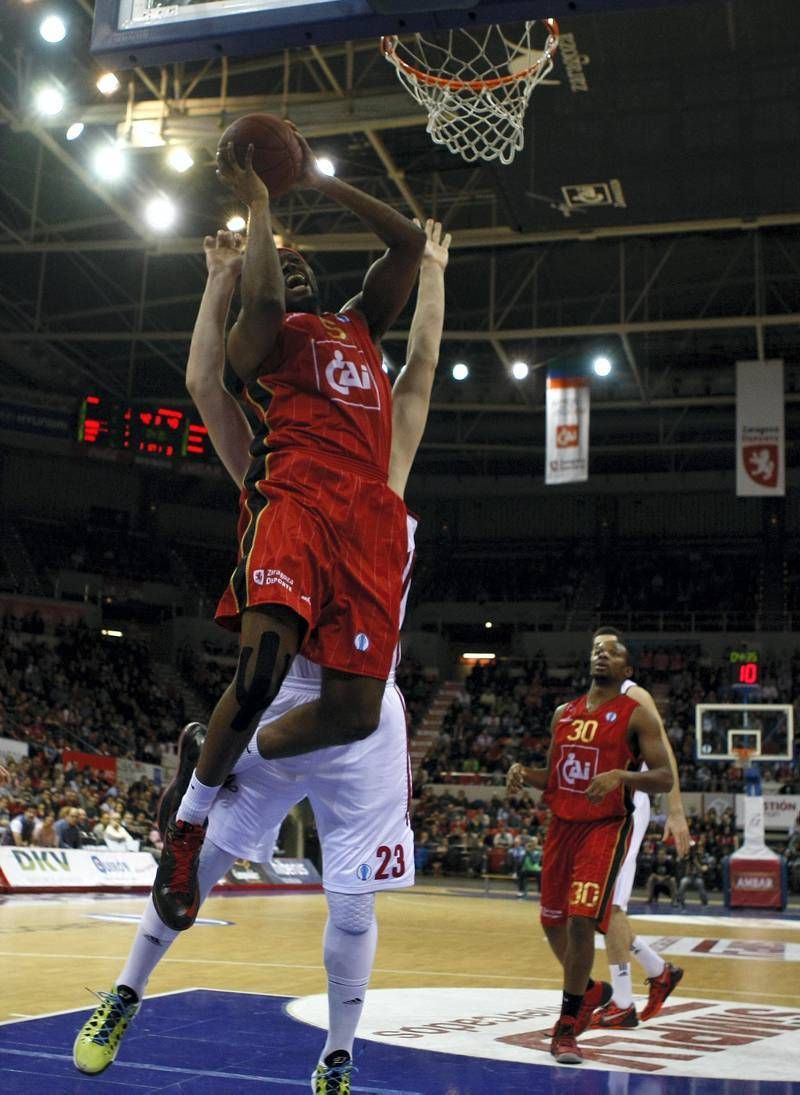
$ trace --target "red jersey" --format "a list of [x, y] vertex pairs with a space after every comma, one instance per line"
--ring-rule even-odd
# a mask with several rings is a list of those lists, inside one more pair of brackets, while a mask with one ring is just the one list
[[335, 314], [289, 313], [256, 381], [248, 387], [247, 397], [261, 421], [250, 450], [254, 459], [270, 455], [270, 469], [274, 466], [273, 457], [302, 450], [327, 463], [356, 462], [361, 473], [373, 472], [384, 480], [388, 473], [392, 429], [391, 385], [382, 367], [382, 357], [370, 336], [365, 318], [357, 311]]
[[627, 738], [630, 719], [639, 704], [627, 695], [620, 694], [590, 710], [587, 706], [587, 694], [566, 704], [555, 724], [545, 801], [555, 815], [563, 820], [584, 822], [625, 815], [632, 809], [630, 792], [622, 785], [597, 804], [591, 804], [585, 793], [594, 775], [615, 769], [629, 769], [636, 761]]

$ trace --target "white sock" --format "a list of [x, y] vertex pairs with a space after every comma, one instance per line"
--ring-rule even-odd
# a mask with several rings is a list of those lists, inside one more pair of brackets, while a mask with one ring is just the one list
[[194, 825], [202, 824], [206, 819], [212, 804], [219, 790], [219, 786], [207, 786], [199, 780], [195, 769], [177, 812], [177, 819]]
[[[124, 968], [117, 979], [117, 985], [124, 985], [134, 991], [141, 1000], [149, 978], [158, 963], [165, 955], [179, 933], [164, 925], [157, 913], [151, 896], [148, 900]], [[227, 871], [235, 857], [207, 840], [202, 848], [198, 871], [198, 881], [202, 903], [215, 884]]]
[[648, 978], [658, 976], [663, 972], [666, 962], [651, 947], [637, 936], [632, 939], [631, 946], [631, 951], [637, 961], [643, 968]]
[[621, 1009], [628, 1009], [633, 1004], [633, 996], [629, 963], [622, 964], [610, 964], [610, 968], [613, 993], [613, 1002]]
[[[330, 914], [325, 930], [323, 946], [325, 967], [328, 975], [328, 997], [329, 1013], [328, 1036], [320, 1057], [323, 1061], [329, 1054], [337, 1050], [346, 1052], [352, 1057], [356, 1029], [361, 1016], [377, 943], [377, 923], [374, 916], [374, 894], [356, 895], [327, 894]], [[345, 925], [352, 930], [345, 930], [336, 923]]]

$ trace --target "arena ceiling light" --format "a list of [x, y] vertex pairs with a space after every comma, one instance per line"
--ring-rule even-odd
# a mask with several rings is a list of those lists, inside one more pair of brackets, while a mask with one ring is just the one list
[[520, 360], [513, 362], [511, 369], [514, 379], [520, 381], [526, 379], [529, 374], [529, 367], [526, 362]]
[[459, 381], [465, 380], [469, 375], [469, 367], [464, 363], [460, 362], [453, 365], [451, 373], [454, 380]]
[[606, 355], [600, 355], [595, 357], [592, 363], [592, 367], [596, 375], [600, 377], [606, 377], [612, 372], [612, 362]]
[[145, 208], [145, 220], [150, 227], [157, 231], [165, 231], [174, 225], [177, 215], [177, 209], [171, 199], [164, 195], [157, 195], [148, 202]]
[[66, 35], [66, 25], [61, 17], [55, 13], [50, 13], [42, 19], [39, 25], [39, 31], [40, 35], [46, 42], [54, 44], [62, 41]]
[[94, 152], [92, 160], [94, 170], [98, 177], [104, 181], [110, 182], [118, 180], [125, 173], [127, 158], [123, 150], [118, 146], [111, 144], [106, 144], [98, 147]]
[[84, 131], [85, 127], [83, 122], [75, 122], [70, 125], [66, 131], [65, 136], [67, 141], [73, 141], [80, 137]]
[[246, 227], [246, 220], [239, 214], [235, 214], [230, 216], [226, 223], [226, 227], [230, 232], [239, 233], [244, 231]]
[[108, 96], [112, 95], [120, 88], [120, 82], [117, 76], [111, 72], [104, 72], [98, 79], [96, 83], [96, 87], [103, 95]]
[[321, 157], [316, 159], [316, 165], [320, 172], [328, 176], [335, 176], [335, 166], [332, 160], [327, 157]]
[[59, 88], [54, 85], [46, 85], [39, 88], [35, 95], [35, 108], [38, 113], [47, 116], [56, 116], [63, 110], [65, 103], [65, 98], [63, 93]]
[[169, 166], [178, 173], [182, 174], [189, 170], [194, 164], [194, 160], [188, 149], [182, 146], [173, 146], [169, 151], [166, 158]]

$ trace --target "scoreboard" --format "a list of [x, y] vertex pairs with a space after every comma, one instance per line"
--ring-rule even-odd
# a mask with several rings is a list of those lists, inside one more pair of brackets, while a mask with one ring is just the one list
[[759, 652], [755, 650], [734, 650], [729, 652], [727, 657], [730, 670], [730, 683], [735, 687], [753, 687], [760, 684], [760, 675]]
[[106, 400], [96, 395], [88, 395], [82, 403], [78, 423], [78, 441], [90, 445], [162, 457], [209, 461], [215, 457], [206, 426], [201, 421], [181, 409], [162, 405], [144, 406], [132, 406]]

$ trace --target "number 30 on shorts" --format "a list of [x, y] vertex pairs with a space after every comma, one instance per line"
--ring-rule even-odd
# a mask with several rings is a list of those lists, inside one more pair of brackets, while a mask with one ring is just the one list
[[398, 844], [393, 847], [382, 845], [377, 848], [376, 855], [381, 862], [375, 874], [376, 880], [385, 880], [389, 878], [398, 878], [403, 876], [406, 869], [404, 851], [402, 844]]
[[593, 908], [598, 904], [600, 895], [600, 888], [598, 884], [590, 881], [586, 882], [574, 881], [571, 885], [570, 904], [574, 906], [582, 905], [588, 908]]

